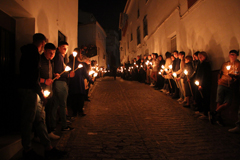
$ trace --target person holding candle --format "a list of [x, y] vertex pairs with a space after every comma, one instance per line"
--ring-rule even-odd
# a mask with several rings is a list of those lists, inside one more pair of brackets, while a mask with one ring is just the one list
[[[164, 83], [164, 79], [162, 75], [158, 73], [157, 76], [157, 81], [156, 85], [155, 90], [159, 90], [163, 88]], [[162, 56], [163, 55], [159, 55], [158, 57], [159, 63], [158, 62], [158, 67], [157, 71], [160, 71], [161, 69], [162, 64], [164, 66], [165, 65], [165, 61]]]
[[68, 90], [67, 81], [69, 77], [74, 77], [74, 72], [70, 72], [70, 75], [68, 72], [64, 72], [66, 66], [64, 62], [64, 58], [68, 50], [68, 43], [64, 41], [60, 41], [58, 45], [58, 50], [57, 48], [56, 54], [53, 60], [54, 62], [54, 73], [57, 74], [63, 73], [60, 77], [60, 78], [55, 80], [53, 86], [53, 102], [52, 119], [51, 121], [53, 129], [54, 128], [56, 128], [57, 120], [56, 115], [57, 117], [57, 110], [59, 106], [59, 116], [61, 120], [62, 131], [69, 131], [75, 129], [67, 125], [66, 115], [67, 107], [67, 102]]
[[153, 81], [152, 85], [150, 86], [155, 86], [157, 81], [158, 67], [159, 62], [158, 58], [158, 54], [157, 53], [153, 53], [152, 66], [152, 71], [151, 76], [150, 76]]
[[178, 78], [175, 80], [179, 81], [178, 84], [179, 84], [180, 92], [180, 98], [176, 101], [179, 101], [180, 104], [186, 103], [185, 96], [185, 92], [183, 79], [179, 78], [179, 76], [180, 78], [183, 73], [184, 75], [183, 70], [184, 72], [185, 60], [185, 53], [184, 51], [180, 51], [178, 55], [180, 60], [180, 68], [179, 70], [175, 72]]
[[40, 142], [44, 145], [45, 151], [45, 158], [52, 157], [60, 157], [66, 154], [66, 152], [60, 151], [53, 147], [49, 138], [46, 126], [44, 122], [44, 118], [45, 114], [43, 114], [43, 107], [47, 103], [46, 98], [43, 93], [42, 87], [41, 87], [39, 79], [40, 79], [39, 75], [40, 71], [40, 54], [44, 51], [44, 47], [47, 40], [45, 36], [41, 33], [37, 33], [33, 35], [33, 44], [24, 45], [21, 49], [22, 54], [19, 65], [20, 71], [20, 84], [19, 88], [21, 109], [21, 134], [23, 150], [23, 159], [33, 160], [39, 160], [44, 158], [33, 151], [31, 141], [32, 133], [32, 129], [34, 129], [40, 138]]
[[208, 57], [206, 52], [199, 52], [198, 55], [200, 62], [198, 65], [195, 75], [194, 79], [197, 81], [198, 81], [199, 85], [196, 85], [197, 89], [194, 93], [195, 97], [196, 106], [198, 113], [204, 113], [199, 115], [202, 115], [198, 118], [203, 119], [208, 119], [208, 112], [210, 111], [210, 107], [211, 83], [211, 66], [208, 60]]
[[[78, 113], [78, 116], [84, 116], [86, 115], [83, 110], [84, 104], [84, 100], [86, 93], [84, 81], [85, 77], [90, 83], [94, 83], [94, 81], [89, 75], [87, 72], [87, 64], [84, 62], [83, 61], [81, 51], [81, 49], [77, 48], [76, 48], [73, 50], [77, 52], [77, 56], [75, 62], [76, 67], [80, 64], [84, 65], [83, 66], [83, 67], [76, 70], [75, 72], [75, 76], [70, 78], [69, 83], [69, 95], [71, 98], [70, 97], [73, 112], [73, 116], [76, 117]], [[72, 67], [73, 66], [73, 62], [72, 61], [67, 64]]]
[[192, 75], [193, 71], [192, 60], [192, 56], [189, 55], [185, 57], [184, 73], [184, 74], [181, 75], [182, 80], [183, 78], [185, 92], [186, 104], [183, 104], [183, 107], [188, 108], [190, 108], [190, 97], [194, 95], [192, 95], [192, 90], [191, 88], [192, 84], [192, 80], [190, 75]]
[[224, 63], [223, 64], [219, 73], [218, 78], [217, 99], [216, 97], [217, 106], [215, 111], [211, 112], [210, 113], [209, 118], [212, 124], [216, 122], [221, 125], [224, 125], [224, 123], [221, 117], [221, 112], [230, 106], [231, 102], [232, 102], [233, 88], [234, 84], [237, 80], [239, 76], [240, 70], [240, 63], [237, 59], [238, 55], [239, 55], [238, 51], [234, 50], [231, 50], [229, 53], [229, 61]]
[[146, 84], [150, 84], [150, 76], [152, 68], [151, 67], [150, 63], [152, 60], [152, 59], [151, 55], [148, 55], [148, 58], [146, 63], [147, 69], [147, 70], [146, 74], [147, 72], [146, 77]]
[[[41, 56], [40, 62], [41, 66], [40, 71], [40, 83], [43, 89], [44, 90], [48, 90], [50, 93], [49, 97], [48, 95], [48, 100], [46, 106], [45, 105], [46, 117], [46, 123], [48, 131], [49, 134], [48, 134], [51, 139], [58, 139], [61, 137], [59, 136], [54, 134], [53, 131], [54, 131], [52, 127], [51, 126], [51, 116], [52, 110], [52, 93], [53, 93], [52, 89], [52, 85], [53, 81], [52, 79], [54, 76], [53, 71], [53, 67], [54, 65], [52, 59], [53, 59], [55, 55], [56, 49], [55, 45], [51, 43], [47, 43], [44, 48], [44, 52]], [[59, 75], [59, 74], [56, 74], [57, 78], [61, 77]]]
[[[177, 72], [180, 68], [180, 63], [181, 61], [178, 56], [178, 52], [176, 49], [173, 53], [174, 58], [172, 66], [172, 72], [170, 73], [171, 77], [173, 72], [174, 73]], [[178, 99], [179, 97], [179, 90], [177, 82], [178, 83], [175, 79], [174, 81], [175, 78], [173, 77], [174, 79], [171, 79], [173, 88], [173, 93], [172, 98], [174, 99]]]
[[170, 90], [169, 86], [170, 87], [171, 87], [169, 81], [169, 79], [172, 77], [168, 74], [169, 72], [169, 67], [172, 63], [171, 54], [170, 52], [166, 52], [165, 55], [166, 59], [165, 61], [165, 65], [163, 66], [161, 66], [164, 71], [164, 72], [163, 76], [165, 80], [164, 79], [164, 84], [163, 89], [159, 90], [162, 92], [167, 94], [171, 93], [169, 92]]

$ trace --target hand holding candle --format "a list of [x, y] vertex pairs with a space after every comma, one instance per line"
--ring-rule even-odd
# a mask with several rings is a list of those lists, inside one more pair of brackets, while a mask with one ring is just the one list
[[[184, 73], [187, 77], [187, 81], [189, 79], [188, 76], [188, 71], [186, 70], [184, 70]], [[192, 95], [193, 97], [193, 94], [190, 82], [188, 81], [189, 87]]]
[[43, 94], [46, 99], [50, 94], [51, 93], [47, 90], [44, 90]]
[[77, 56], [77, 52], [75, 50], [73, 53], [73, 70], [75, 66], [75, 57]]
[[[196, 80], [195, 83], [199, 88], [199, 81]], [[203, 97], [203, 95], [200, 89], [199, 92], [200, 92], [202, 99]]]
[[[231, 65], [227, 65], [226, 68], [228, 71], [228, 75], [229, 73], [229, 71], [231, 67]], [[230, 86], [229, 79], [228, 77], [228, 88]]]
[[80, 63], [78, 66], [74, 71], [74, 72], [78, 69], [83, 67], [82, 63], [81, 65]]
[[[66, 66], [64, 71], [59, 74], [60, 77], [64, 72], [67, 72], [71, 70], [72, 69], [68, 66]], [[58, 78], [56, 77], [53, 79], [53, 81]]]

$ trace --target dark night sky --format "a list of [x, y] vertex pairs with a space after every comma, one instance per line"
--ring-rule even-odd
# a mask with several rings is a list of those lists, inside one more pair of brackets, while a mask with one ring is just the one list
[[84, 10], [82, 11], [93, 13], [93, 14], [97, 20], [104, 29], [112, 29], [118, 31], [119, 22], [119, 18], [120, 12], [123, 12], [127, 0], [79, 0], [79, 9]]

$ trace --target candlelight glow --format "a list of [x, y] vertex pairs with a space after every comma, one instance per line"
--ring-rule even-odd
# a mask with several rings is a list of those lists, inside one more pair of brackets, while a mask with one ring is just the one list
[[163, 72], [163, 69], [161, 69], [160, 72]]
[[226, 69], [229, 71], [231, 67], [231, 65], [227, 65], [229, 66], [226, 66]]
[[199, 85], [199, 81], [196, 80], [195, 83], [198, 87]]
[[152, 65], [152, 62], [150, 62], [150, 65]]
[[165, 68], [163, 64], [161, 67], [163, 70]]
[[65, 70], [66, 72], [71, 70], [72, 69], [68, 66], [66, 66]]
[[96, 73], [94, 73], [94, 77], [97, 77], [98, 74]]
[[75, 57], [77, 56], [77, 52], [75, 50], [73, 53], [74, 58]]
[[188, 75], [188, 71], [186, 70], [184, 70], [184, 74], [187, 75]]
[[45, 90], [43, 94], [44, 94], [44, 97], [48, 97], [50, 94], [51, 93], [47, 90]]
[[135, 66], [138, 68], [138, 65]]
[[172, 65], [169, 65], [169, 69], [172, 69]]
[[165, 70], [166, 71], [168, 71], [167, 67]]
[[82, 68], [83, 66], [84, 65], [80, 64], [79, 63], [78, 68]]
[[173, 75], [176, 79], [177, 75], [176, 72], [175, 74], [174, 72]]
[[134, 62], [134, 65], [136, 65], [136, 62]]
[[143, 65], [140, 66], [143, 67]]
[[91, 71], [93, 70], [89, 71], [89, 75], [91, 75], [95, 73], [95, 71]]
[[158, 73], [161, 75], [161, 72]]

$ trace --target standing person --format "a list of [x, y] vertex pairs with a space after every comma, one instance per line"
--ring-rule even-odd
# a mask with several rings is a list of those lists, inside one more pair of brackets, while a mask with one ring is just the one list
[[[53, 129], [57, 128], [56, 127], [57, 121], [56, 115], [57, 117], [57, 110], [59, 106], [59, 116], [61, 120], [62, 131], [69, 131], [75, 129], [67, 125], [66, 116], [67, 104], [68, 88], [67, 83], [68, 77], [73, 77], [74, 75], [73, 71], [72, 73], [71, 71], [69, 75], [66, 71], [65, 73], [63, 73], [59, 79], [55, 80], [53, 87], [53, 91], [54, 93], [53, 97], [53, 101], [52, 120], [51, 121]], [[59, 74], [64, 71], [66, 66], [64, 62], [64, 58], [68, 50], [68, 43], [64, 41], [60, 41], [62, 42], [59, 42], [58, 49], [55, 56], [53, 60], [54, 62], [55, 67], [54, 68], [54, 72], [55, 74]]]
[[[190, 108], [190, 97], [194, 95], [192, 95], [192, 89], [191, 91], [192, 85], [192, 80], [190, 76], [191, 75], [193, 74], [192, 58], [192, 56], [189, 55], [185, 57], [185, 60], [184, 71], [186, 70], [188, 72], [188, 76], [186, 75], [185, 74], [185, 73], [181, 75], [181, 79], [183, 79], [185, 94], [186, 104], [183, 104], [183, 107]], [[178, 81], [180, 78], [179, 76]]]
[[[176, 49], [173, 53], [174, 59], [172, 67], [173, 67], [172, 69], [172, 73], [177, 72], [180, 68], [180, 63], [181, 61], [178, 57], [178, 52]], [[172, 82], [173, 85], [172, 85], [174, 89], [173, 88], [174, 92], [172, 96], [173, 99], [178, 99], [179, 97], [179, 89], [177, 83], [176, 85], [177, 81], [175, 81], [172, 79], [171, 78]], [[171, 75], [172, 77], [172, 74]]]
[[39, 79], [40, 79], [39, 75], [40, 63], [40, 53], [43, 52], [46, 41], [46, 37], [41, 33], [37, 33], [33, 35], [33, 44], [24, 45], [21, 49], [22, 54], [19, 65], [20, 73], [20, 86], [19, 90], [21, 102], [21, 134], [23, 149], [23, 159], [30, 160], [37, 160], [44, 159], [43, 157], [35, 153], [32, 148], [31, 139], [32, 129], [34, 128], [39, 137], [41, 142], [45, 148], [45, 157], [55, 157], [62, 156], [67, 153], [58, 150], [52, 147], [48, 134], [46, 126], [44, 122], [44, 115], [42, 107], [46, 104], [46, 99], [43, 94], [43, 91], [40, 85]]
[[[77, 69], [74, 73], [75, 75], [74, 77], [70, 78], [69, 85], [69, 92], [71, 99], [72, 102], [71, 103], [73, 112], [73, 116], [76, 117], [77, 115], [77, 114], [82, 117], [86, 115], [83, 110], [84, 104], [84, 98], [86, 94], [84, 81], [85, 77], [90, 83], [93, 83], [93, 79], [91, 78], [87, 72], [86, 64], [83, 62], [81, 62], [82, 58], [81, 50], [79, 48], [75, 48], [74, 51], [78, 52], [77, 57], [75, 60], [75, 66], [73, 69], [73, 70], [77, 68], [79, 64], [82, 64], [82, 68]], [[69, 62], [68, 64], [72, 69], [73, 65], [73, 62]]]
[[150, 76], [153, 81], [152, 86], [156, 86], [157, 79], [158, 65], [159, 65], [158, 54], [157, 53], [153, 53], [152, 67], [152, 71], [151, 76]]
[[[199, 81], [199, 86], [197, 86], [197, 91], [196, 89], [195, 96], [196, 106], [199, 112], [202, 113], [204, 113], [198, 118], [203, 119], [208, 119], [208, 112], [210, 111], [210, 107], [211, 83], [211, 66], [209, 62], [208, 61], [208, 57], [206, 52], [199, 52], [198, 55], [200, 62], [198, 65], [194, 79], [198, 81]], [[202, 97], [201, 95], [202, 92]]]
[[[47, 103], [45, 107], [46, 115], [46, 121], [47, 129], [49, 134], [48, 134], [51, 139], [58, 139], [61, 137], [53, 133], [53, 128], [51, 127], [52, 105], [52, 94], [53, 96], [52, 86], [53, 80], [52, 80], [54, 76], [53, 73], [53, 69], [54, 65], [52, 61], [52, 60], [55, 56], [56, 49], [55, 45], [51, 43], [47, 43], [44, 48], [44, 52], [41, 56], [40, 61], [41, 68], [40, 69], [40, 83], [43, 90], [47, 90], [50, 91], [50, 95], [47, 98]], [[55, 76], [59, 76], [59, 73], [58, 75]]]
[[239, 54], [236, 50], [231, 50], [229, 53], [229, 59], [230, 61], [223, 63], [223, 64], [219, 73], [218, 78], [217, 98], [216, 100], [217, 104], [216, 110], [214, 112], [210, 112], [210, 114], [209, 118], [211, 121], [211, 123], [214, 123], [216, 121], [218, 124], [223, 125], [224, 125], [223, 121], [221, 117], [221, 112], [230, 106], [230, 105], [232, 101], [233, 88], [232, 88], [237, 80], [238, 75], [239, 77], [240, 69], [240, 63], [237, 59], [237, 58]]

